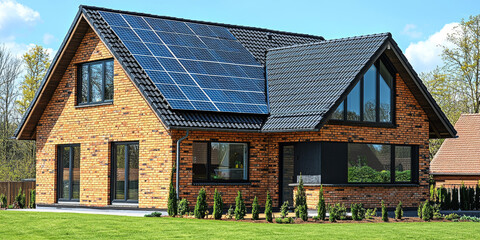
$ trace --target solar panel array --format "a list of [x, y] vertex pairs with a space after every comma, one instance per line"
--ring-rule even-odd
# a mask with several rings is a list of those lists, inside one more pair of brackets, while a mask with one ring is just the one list
[[163, 95], [173, 109], [247, 113], [268, 114], [268, 108], [266, 100], [264, 72], [263, 66], [258, 63], [250, 52], [224, 27], [163, 19], [100, 11], [101, 15], [131, 53]]

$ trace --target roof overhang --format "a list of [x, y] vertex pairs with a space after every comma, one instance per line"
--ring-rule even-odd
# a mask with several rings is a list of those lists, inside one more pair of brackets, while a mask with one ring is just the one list
[[29, 107], [25, 113], [14, 135], [17, 140], [30, 140], [35, 139], [35, 131], [37, 124], [50, 100], [50, 99], [61, 80], [85, 34], [90, 27], [87, 21], [80, 10], [79, 10], [68, 32], [52, 62], [43, 79]]

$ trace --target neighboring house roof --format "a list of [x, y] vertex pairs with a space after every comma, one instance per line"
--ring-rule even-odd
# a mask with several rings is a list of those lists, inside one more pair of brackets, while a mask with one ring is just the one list
[[480, 175], [480, 114], [462, 114], [455, 125], [455, 129], [458, 131], [458, 137], [454, 138], [446, 139], [443, 143], [430, 164], [430, 173], [434, 175]]
[[[80, 9], [70, 30], [53, 61], [41, 86], [15, 134], [17, 139], [33, 139], [36, 125], [53, 93], [87, 29], [91, 26], [125, 70], [167, 129], [199, 129], [268, 132], [317, 130], [328, 120], [329, 116], [372, 63], [385, 51], [416, 98], [425, 110], [430, 120], [430, 137], [455, 137], [455, 131], [426, 89], [398, 47], [389, 34], [381, 34], [351, 38], [324, 41], [323, 37], [257, 28], [205, 22], [114, 10], [80, 5]], [[270, 101], [270, 115], [173, 109], [168, 103], [163, 94], [101, 15], [100, 11], [203, 24], [227, 28], [234, 36], [255, 58], [261, 65], [267, 62], [268, 82], [267, 97]]]

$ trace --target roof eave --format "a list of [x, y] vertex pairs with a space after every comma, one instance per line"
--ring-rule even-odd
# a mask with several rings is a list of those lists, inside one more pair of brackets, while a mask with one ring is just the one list
[[69, 29], [56, 54], [52, 61], [52, 62], [40, 84], [39, 88], [37, 90], [33, 99], [22, 118], [17, 128], [14, 133], [14, 138], [18, 140], [32, 140], [32, 136], [35, 134], [30, 133], [29, 135], [25, 135], [25, 126], [30, 119], [31, 114], [37, 103], [49, 78], [51, 77], [53, 71], [56, 67], [57, 64], [64, 52], [66, 46], [79, 23], [82, 17], [82, 12], [81, 7], [77, 12], [77, 13], [72, 24]]

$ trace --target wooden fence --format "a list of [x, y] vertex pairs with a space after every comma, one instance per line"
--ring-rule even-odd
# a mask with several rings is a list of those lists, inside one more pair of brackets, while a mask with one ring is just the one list
[[21, 188], [26, 197], [26, 207], [28, 207], [30, 203], [30, 191], [35, 189], [36, 183], [35, 181], [23, 181], [19, 182], [0, 182], [0, 194], [5, 194], [7, 198], [7, 204], [10, 205], [14, 203], [15, 197], [18, 193], [20, 189]]

